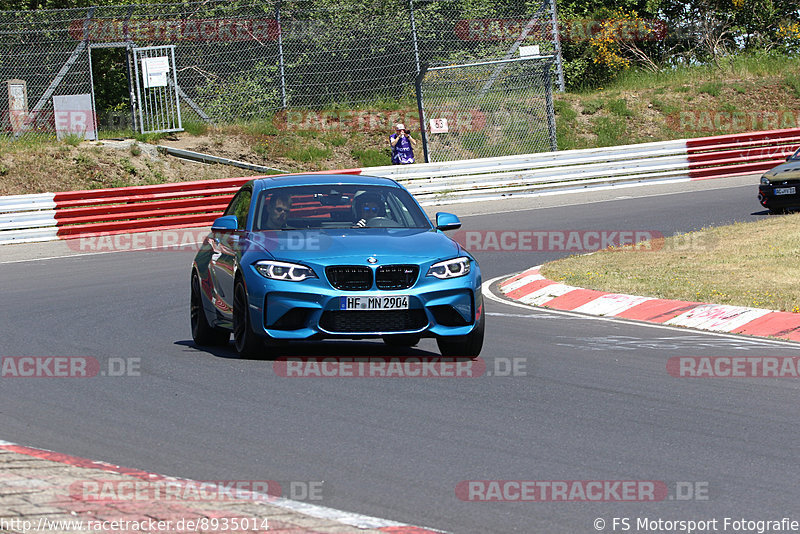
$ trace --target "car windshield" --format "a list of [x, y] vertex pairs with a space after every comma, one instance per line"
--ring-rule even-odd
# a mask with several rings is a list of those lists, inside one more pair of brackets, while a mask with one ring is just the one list
[[406, 190], [387, 186], [326, 184], [327, 185], [283, 187], [267, 189], [261, 192], [255, 206], [253, 231], [286, 229], [365, 228], [431, 228], [431, 222]]

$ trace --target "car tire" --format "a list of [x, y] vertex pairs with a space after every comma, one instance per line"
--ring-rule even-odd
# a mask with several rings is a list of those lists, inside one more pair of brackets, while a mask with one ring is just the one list
[[200, 346], [218, 346], [225, 345], [229, 342], [230, 336], [230, 332], [226, 330], [212, 327], [208, 322], [203, 307], [201, 289], [198, 275], [193, 273], [191, 280], [190, 313], [192, 337], [195, 343]]
[[240, 281], [237, 281], [234, 289], [233, 316], [233, 331], [234, 345], [237, 352], [241, 358], [259, 358], [264, 356], [265, 346], [261, 338], [256, 335], [251, 326], [247, 294], [244, 284]]
[[390, 347], [409, 348], [418, 344], [421, 338], [419, 335], [409, 334], [398, 334], [394, 335], [390, 335], [382, 336], [383, 342]]
[[475, 329], [465, 336], [441, 337], [437, 338], [437, 344], [441, 354], [446, 357], [466, 358], [470, 358], [474, 359], [478, 357], [481, 351], [483, 343], [485, 326], [485, 312], [483, 312]]

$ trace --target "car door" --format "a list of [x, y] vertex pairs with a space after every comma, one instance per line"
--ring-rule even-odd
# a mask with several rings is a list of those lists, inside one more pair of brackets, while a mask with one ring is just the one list
[[216, 295], [215, 304], [219, 312], [227, 319], [232, 319], [232, 312], [235, 274], [237, 267], [237, 252], [239, 245], [239, 241], [244, 234], [252, 196], [252, 190], [249, 186], [239, 191], [229, 205], [224, 215], [237, 215], [237, 230], [217, 233], [212, 240], [212, 247], [214, 251], [210, 263], [210, 269], [215, 283]]

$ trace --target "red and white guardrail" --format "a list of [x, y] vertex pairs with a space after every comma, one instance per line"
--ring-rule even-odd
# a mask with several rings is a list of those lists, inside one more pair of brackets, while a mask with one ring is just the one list
[[[400, 166], [371, 167], [326, 172], [345, 174], [365, 174], [392, 178], [403, 184], [423, 203], [445, 202], [449, 200], [474, 200], [562, 187], [574, 187], [632, 181], [681, 179], [692, 180], [725, 177], [763, 172], [780, 163], [800, 146], [800, 128], [610, 147]], [[76, 237], [203, 226], [210, 224], [223, 210], [236, 190], [249, 178], [238, 178], [82, 191], [0, 197], [0, 243], [44, 241]]]

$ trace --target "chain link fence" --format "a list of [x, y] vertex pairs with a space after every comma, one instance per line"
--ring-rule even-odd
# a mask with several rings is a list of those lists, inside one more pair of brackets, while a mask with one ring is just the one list
[[553, 56], [537, 56], [434, 68], [422, 72], [417, 79], [417, 88], [426, 128], [423, 133], [423, 144], [426, 162], [440, 162], [557, 150], [551, 78]]
[[558, 54], [558, 41], [552, 27], [556, 9], [546, 0], [527, 1], [512, 0], [464, 2], [448, 0], [407, 0], [339, 3], [333, 0], [272, 0], [253, 2], [211, 0], [193, 3], [99, 6], [76, 9], [0, 12], [0, 79], [8, 88], [0, 99], [0, 135], [18, 135], [29, 132], [54, 132], [58, 119], [53, 109], [53, 96], [91, 94], [100, 129], [133, 128], [136, 114], [133, 48], [174, 45], [176, 77], [184, 122], [204, 120], [220, 123], [243, 121], [285, 121], [289, 110], [414, 108], [414, 79], [425, 64], [432, 66], [517, 57], [521, 46], [538, 46], [541, 54]]

